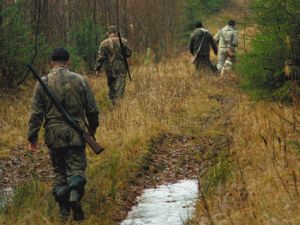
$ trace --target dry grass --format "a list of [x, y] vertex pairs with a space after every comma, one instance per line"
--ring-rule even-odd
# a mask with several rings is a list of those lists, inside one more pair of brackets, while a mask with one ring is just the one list
[[232, 112], [232, 136], [234, 140], [230, 157], [234, 165], [233, 175], [229, 182], [224, 187], [219, 186], [214, 196], [206, 198], [212, 220], [208, 219], [207, 213], [201, 201], [199, 205], [197, 218], [189, 224], [269, 224], [275, 225], [292, 224], [300, 224], [299, 207], [299, 180], [300, 176], [299, 169], [299, 150], [291, 142], [299, 140], [299, 115], [298, 110], [293, 107], [286, 106], [274, 103], [262, 102], [257, 103], [250, 101], [248, 97], [238, 92], [236, 94], [238, 101]]
[[[106, 152], [97, 157], [89, 151], [88, 183], [84, 203], [88, 219], [85, 224], [102, 224], [112, 225], [119, 207], [120, 193], [128, 188], [128, 184], [136, 175], [142, 166], [145, 158], [149, 152], [149, 144], [152, 139], [163, 133], [194, 135], [200, 134], [199, 123], [201, 116], [217, 107], [216, 101], [209, 101], [208, 95], [220, 92], [217, 88], [210, 84], [215, 78], [200, 78], [195, 76], [193, 67], [189, 64], [189, 58], [183, 55], [182, 59], [176, 59], [157, 65], [134, 67], [132, 71], [134, 82], [128, 84], [125, 98], [117, 106], [112, 107], [107, 99], [107, 87], [105, 78], [90, 78], [90, 82], [101, 110], [101, 126], [96, 135], [101, 144], [106, 148]], [[34, 189], [31, 182], [19, 190], [15, 198], [15, 203], [5, 214], [1, 214], [0, 223], [15, 224], [60, 224], [55, 218], [57, 214], [57, 209], [51, 195], [51, 186], [47, 183], [34, 182]], [[1, 98], [3, 104], [0, 114], [4, 124], [0, 130], [2, 148], [7, 149], [20, 145], [26, 146], [25, 139], [32, 86], [29, 86], [15, 95], [19, 98]], [[6, 101], [13, 101], [13, 105]]]
[[[162, 133], [169, 133], [191, 135], [201, 135], [199, 121], [208, 113], [221, 107], [214, 101], [210, 100], [207, 96], [216, 94], [235, 97], [236, 103], [230, 112], [231, 124], [228, 128], [217, 125], [209, 127], [205, 132], [209, 134], [225, 132], [233, 137], [233, 144], [229, 157], [222, 161], [231, 163], [231, 175], [227, 182], [214, 188], [215, 192], [205, 197], [207, 208], [203, 208], [203, 199], [199, 201], [195, 218], [188, 224], [247, 224], [251, 225], [264, 224], [300, 224], [299, 207], [299, 155], [295, 146], [289, 143], [299, 139], [299, 114], [295, 108], [267, 102], [253, 102], [246, 96], [226, 82], [219, 82], [219, 78], [200, 79], [196, 77], [187, 57], [183, 55], [182, 59], [174, 59], [158, 65], [133, 67], [134, 83], [128, 83], [126, 96], [117, 107], [112, 107], [107, 100], [107, 86], [104, 78], [90, 78], [101, 111], [101, 127], [97, 133], [97, 137], [108, 151], [97, 157], [89, 152], [88, 184], [84, 204], [88, 219], [85, 224], [113, 225], [112, 219], [118, 210], [120, 192], [127, 189], [130, 181], [140, 169], [149, 151], [148, 145], [150, 140]], [[48, 183], [33, 182], [21, 189], [17, 196], [15, 205], [0, 216], [0, 224], [60, 224], [56, 219], [57, 209], [50, 194], [51, 188]], [[25, 140], [32, 85], [17, 92], [1, 95], [0, 122], [0, 157], [9, 154], [9, 149], [21, 145], [26, 146]], [[226, 8], [217, 19], [208, 21], [207, 26], [213, 33], [231, 18], [243, 19], [243, 15], [241, 5], [242, 1], [235, 0], [240, 6], [231, 11]], [[211, 219], [207, 218], [209, 211]]]
[[[91, 83], [98, 102], [101, 107], [101, 127], [97, 133], [97, 137], [106, 148], [106, 152], [98, 157], [89, 152], [88, 184], [84, 204], [88, 219], [85, 224], [104, 224], [111, 225], [119, 206], [120, 193], [128, 188], [128, 184], [140, 169], [149, 151], [148, 144], [151, 139], [162, 133], [171, 133], [198, 136], [203, 132], [199, 123], [206, 114], [220, 107], [215, 100], [210, 100], [208, 96], [217, 94], [236, 98], [236, 103], [230, 112], [232, 125], [227, 128], [216, 125], [208, 128], [205, 134], [227, 133], [231, 134], [234, 140], [229, 160], [233, 165], [232, 175], [226, 184], [216, 187], [215, 192], [205, 198], [212, 220], [207, 220], [207, 211], [203, 207], [203, 201], [199, 201], [196, 217], [190, 224], [266, 224], [299, 224], [299, 156], [294, 146], [289, 143], [299, 139], [298, 124], [299, 116], [295, 108], [266, 102], [255, 103], [226, 82], [220, 82], [219, 78], [211, 77], [204, 79], [196, 78], [186, 56], [182, 60], [176, 59], [158, 65], [158, 69], [154, 67], [135, 67], [133, 72], [134, 82], [128, 85], [125, 97], [116, 108], [111, 106], [106, 98], [107, 90], [105, 78], [90, 78]], [[0, 224], [60, 224], [55, 218], [57, 214], [57, 209], [50, 193], [51, 189], [49, 183], [31, 182], [17, 192], [14, 205], [0, 217]], [[31, 87], [20, 91], [13, 97], [2, 98], [1, 118], [4, 118], [1, 127], [1, 153], [9, 154], [7, 149], [20, 145], [26, 145], [25, 138]], [[12, 106], [7, 100], [13, 101]]]

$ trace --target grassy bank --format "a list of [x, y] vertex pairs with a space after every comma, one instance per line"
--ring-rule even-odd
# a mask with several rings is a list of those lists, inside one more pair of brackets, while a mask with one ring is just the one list
[[[150, 149], [149, 144], [152, 139], [164, 133], [191, 135], [201, 135], [203, 131], [199, 125], [201, 118], [207, 113], [218, 108], [218, 103], [207, 97], [222, 91], [212, 85], [210, 79], [201, 79], [195, 76], [193, 68], [190, 64], [188, 57], [183, 55], [182, 59], [175, 59], [155, 66], [148, 66], [134, 67], [133, 72], [134, 82], [128, 83], [126, 96], [117, 107], [112, 107], [107, 99], [107, 90], [105, 77], [90, 78], [90, 82], [101, 110], [101, 126], [96, 135], [98, 139], [108, 151], [97, 157], [89, 151], [88, 183], [84, 203], [84, 207], [87, 213], [87, 219], [86, 224], [104, 224], [111, 225], [118, 216], [121, 194], [129, 188], [129, 184], [146, 162]], [[51, 183], [33, 180], [19, 189], [11, 206], [1, 213], [0, 222], [8, 224], [56, 224], [60, 223], [55, 218], [57, 214], [57, 209], [51, 195]], [[0, 132], [3, 138], [2, 143], [1, 153], [9, 154], [9, 149], [18, 145], [26, 146], [25, 139], [32, 87], [27, 87], [17, 93], [18, 98], [8, 99], [14, 103], [8, 103], [6, 98], [1, 99], [7, 107], [1, 109], [1, 117], [5, 119], [5, 125]], [[221, 132], [212, 128], [208, 133]], [[9, 127], [10, 133], [6, 132]]]
[[[232, 92], [236, 92], [237, 100], [237, 104], [233, 107], [231, 119], [232, 125], [228, 127], [228, 133], [230, 133], [233, 139], [233, 143], [230, 151], [226, 158], [221, 160], [208, 169], [209, 172], [203, 177], [204, 181], [219, 178], [217, 182], [212, 182], [208, 188], [209, 192], [205, 192], [203, 197], [199, 203], [195, 217], [189, 224], [270, 224], [274, 225], [293, 224], [299, 224], [300, 220], [299, 213], [299, 181], [300, 177], [299, 168], [299, 148], [296, 143], [299, 139], [299, 111], [297, 106], [290, 106], [267, 102], [252, 102], [249, 97], [232, 88]], [[230, 176], [227, 176], [225, 180], [219, 177], [218, 168], [225, 173], [227, 170], [229, 164], [230, 166]]]

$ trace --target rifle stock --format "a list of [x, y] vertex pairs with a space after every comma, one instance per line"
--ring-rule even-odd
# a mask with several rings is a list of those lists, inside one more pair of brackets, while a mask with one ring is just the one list
[[104, 151], [104, 147], [103, 149], [90, 134], [86, 132], [85, 131], [82, 135], [85, 140], [87, 143], [96, 154], [99, 154]]
[[83, 137], [86, 142], [96, 154], [99, 154], [105, 150], [101, 147], [99, 143], [96, 142], [96, 141], [91, 134], [87, 132], [77, 125], [64, 109], [57, 99], [51, 92], [35, 70], [32, 66], [33, 65], [28, 64], [29, 69], [33, 74], [43, 88], [46, 93], [63, 117], [66, 122], [77, 132]]

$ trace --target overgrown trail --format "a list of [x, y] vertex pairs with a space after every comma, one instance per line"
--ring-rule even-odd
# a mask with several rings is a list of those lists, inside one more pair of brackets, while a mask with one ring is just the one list
[[[136, 204], [136, 198], [147, 188], [155, 187], [161, 184], [174, 183], [183, 179], [196, 179], [209, 173], [208, 169], [219, 163], [223, 156], [227, 154], [232, 141], [231, 134], [227, 131], [231, 123], [231, 111], [236, 102], [235, 94], [225, 89], [228, 85], [218, 78], [211, 75], [200, 78], [196, 76], [188, 58], [184, 55], [179, 59], [172, 59], [158, 65], [158, 70], [153, 70], [151, 66], [143, 66], [134, 68], [135, 81], [128, 85], [126, 96], [117, 107], [111, 107], [107, 99], [106, 80], [99, 78], [90, 78], [90, 82], [99, 105], [102, 110], [100, 128], [96, 135], [98, 140], [103, 144], [107, 151], [97, 157], [89, 154], [88, 182], [84, 202], [84, 206], [88, 220], [86, 224], [99, 224], [111, 225], [124, 219], [132, 206]], [[8, 165], [6, 175], [15, 165], [17, 180], [37, 179], [36, 188], [27, 190], [31, 185], [20, 186], [20, 194], [14, 199], [21, 203], [17, 205], [13, 204], [5, 214], [1, 214], [0, 221], [12, 221], [16, 224], [34, 221], [39, 224], [45, 224], [44, 218], [49, 218], [51, 224], [60, 224], [57, 220], [57, 207], [51, 195], [51, 191], [49, 167], [49, 160], [47, 150], [43, 147], [40, 152], [28, 153], [25, 143], [18, 151], [7, 152], [2, 158]], [[27, 105], [21, 118], [19, 118], [22, 130], [16, 129], [23, 136], [26, 132], [26, 119], [28, 115], [30, 98], [26, 96]], [[15, 115], [20, 108], [20, 102], [16, 101], [14, 107], [10, 107], [5, 111], [1, 112], [8, 118], [8, 114]], [[2, 136], [11, 145], [18, 145], [18, 139], [13, 140], [8, 136]], [[203, 179], [208, 181], [202, 185], [204, 189], [214, 183], [214, 179]], [[7, 120], [7, 126], [15, 123], [16, 119]], [[28, 209], [33, 213], [24, 218]], [[227, 174], [220, 173], [221, 178]], [[44, 177], [41, 183], [39, 177]], [[30, 92], [26, 88], [24, 92]]]
[[[165, 133], [152, 140], [149, 146], [150, 150], [143, 163], [142, 169], [129, 183], [128, 189], [122, 192], [121, 210], [117, 214], [116, 220], [120, 221], [126, 218], [127, 213], [136, 202], [137, 197], [146, 189], [158, 187], [160, 185], [173, 184], [183, 180], [196, 180], [208, 173], [208, 169], [218, 162], [219, 155], [229, 154], [229, 149], [232, 143], [232, 139], [229, 133], [219, 133], [218, 130], [228, 130], [230, 122], [230, 112], [235, 101], [233, 96], [227, 96], [225, 92], [224, 94], [207, 95], [208, 99], [217, 103], [218, 109], [208, 109], [209, 112], [203, 115], [195, 122], [201, 131], [200, 134], [190, 135]], [[213, 128], [214, 133], [206, 133]], [[215, 85], [221, 85], [216, 82]]]
[[46, 147], [42, 147], [39, 151], [35, 152], [30, 152], [24, 147], [19, 147], [11, 150], [9, 155], [0, 158], [0, 176], [2, 179], [0, 183], [0, 189], [15, 188], [19, 185], [28, 180], [34, 178], [43, 181], [47, 181], [51, 179], [52, 175], [52, 170], [50, 162], [50, 158], [48, 153]]
[[[299, 156], [292, 143], [300, 138], [298, 132], [300, 117], [293, 107], [267, 102], [259, 103], [253, 102], [236, 87], [235, 79], [224, 79], [209, 75], [197, 78], [187, 56], [177, 59], [171, 59], [158, 65], [158, 70], [153, 70], [152, 66], [142, 66], [134, 68], [133, 73], [135, 80], [127, 86], [126, 96], [117, 107], [111, 107], [107, 99], [106, 79], [90, 77], [90, 82], [101, 110], [101, 126], [96, 136], [108, 151], [96, 157], [88, 152], [89, 166], [87, 173], [88, 179], [83, 205], [87, 216], [86, 224], [113, 225], [124, 219], [144, 190], [163, 184], [174, 183], [183, 179], [199, 179], [201, 198], [198, 203], [194, 219], [188, 223], [192, 225], [205, 224], [295, 224], [299, 221]], [[27, 87], [18, 94], [25, 97], [22, 101], [14, 100], [12, 105], [5, 100], [1, 99], [6, 108], [0, 108], [1, 115], [6, 119], [1, 131], [2, 137], [1, 142], [10, 144], [1, 153], [0, 158], [2, 170], [2, 187], [14, 186], [25, 180], [25, 184], [19, 187], [13, 202], [4, 211], [0, 209], [0, 224], [40, 224], [55, 225], [59, 224], [57, 207], [51, 195], [49, 160], [46, 148], [41, 148], [39, 152], [27, 152], [25, 141], [20, 141], [26, 133], [26, 123], [30, 106], [28, 92], [33, 87]], [[6, 131], [10, 128], [14, 138]]]

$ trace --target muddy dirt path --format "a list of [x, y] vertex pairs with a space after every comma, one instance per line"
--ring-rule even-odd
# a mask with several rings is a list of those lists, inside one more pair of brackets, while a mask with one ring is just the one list
[[52, 168], [50, 162], [50, 158], [46, 147], [40, 147], [40, 149], [36, 151], [30, 151], [25, 147], [16, 147], [18, 148], [11, 149], [7, 157], [0, 157], [0, 189], [10, 188], [14, 188], [21, 184], [25, 181], [32, 179], [43, 180], [43, 181], [51, 179], [52, 175]]
[[[218, 155], [220, 151], [229, 150], [231, 143], [231, 137], [228, 135], [213, 134], [205, 135], [205, 131], [204, 134], [200, 136], [191, 136], [168, 134], [163, 134], [159, 137], [151, 141], [149, 157], [145, 161], [145, 163], [142, 169], [130, 183], [128, 189], [123, 191], [121, 200], [120, 211], [116, 212], [116, 216], [115, 220], [117, 223], [125, 219], [133, 206], [137, 204], [137, 197], [141, 195], [145, 189], [154, 188], [166, 184], [173, 184], [181, 180], [197, 180], [201, 176], [206, 173], [207, 168], [213, 163], [212, 159]], [[209, 100], [216, 101], [220, 104], [220, 108], [211, 112], [203, 117], [200, 121], [197, 121], [203, 130], [217, 123], [222, 127], [227, 127], [230, 123], [230, 111], [235, 101], [230, 97], [221, 95], [215, 95], [213, 96], [208, 96]]]

